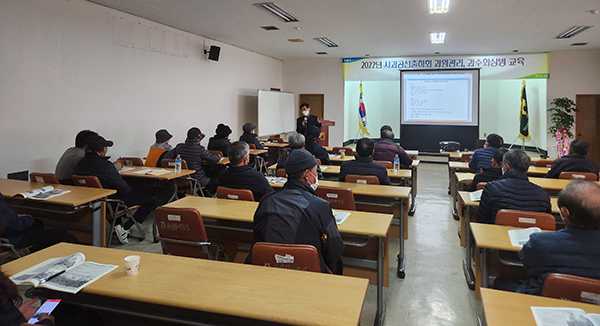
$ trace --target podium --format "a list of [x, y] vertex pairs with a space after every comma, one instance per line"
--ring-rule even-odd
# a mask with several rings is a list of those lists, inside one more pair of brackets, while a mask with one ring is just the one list
[[318, 141], [319, 145], [324, 146], [329, 146], [329, 127], [331, 126], [335, 126], [335, 121], [327, 120], [323, 120], [321, 128], [321, 132], [319, 136]]

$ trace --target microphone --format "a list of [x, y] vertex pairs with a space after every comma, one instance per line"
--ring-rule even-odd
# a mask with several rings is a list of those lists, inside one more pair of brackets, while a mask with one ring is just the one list
[[305, 123], [306, 121], [307, 123], [308, 118], [306, 115], [304, 118]]

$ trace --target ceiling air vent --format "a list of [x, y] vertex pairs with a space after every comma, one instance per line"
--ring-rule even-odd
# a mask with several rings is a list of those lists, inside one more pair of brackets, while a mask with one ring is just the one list
[[573, 26], [567, 30], [555, 37], [558, 39], [570, 38], [594, 26]]
[[280, 29], [275, 26], [261, 26], [261, 28], [268, 31], [278, 30]]

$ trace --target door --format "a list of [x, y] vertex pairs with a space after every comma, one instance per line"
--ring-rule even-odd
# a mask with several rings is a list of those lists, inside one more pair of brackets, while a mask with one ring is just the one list
[[589, 147], [588, 157], [596, 162], [600, 162], [600, 139], [599, 135], [600, 123], [600, 95], [576, 95], [576, 107], [578, 111], [576, 114], [576, 138], [585, 140], [590, 143], [590, 149]]
[[[311, 114], [318, 117], [323, 117], [324, 111], [324, 94], [299, 94], [299, 106], [303, 103], [308, 103], [311, 109]], [[303, 116], [298, 106], [298, 117]]]

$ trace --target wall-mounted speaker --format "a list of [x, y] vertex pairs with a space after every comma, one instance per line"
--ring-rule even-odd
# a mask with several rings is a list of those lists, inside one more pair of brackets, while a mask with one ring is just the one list
[[208, 59], [213, 61], [217, 61], [219, 60], [220, 52], [221, 48], [217, 46], [211, 46], [209, 50], [204, 50], [206, 51], [204, 52], [209, 54]]

